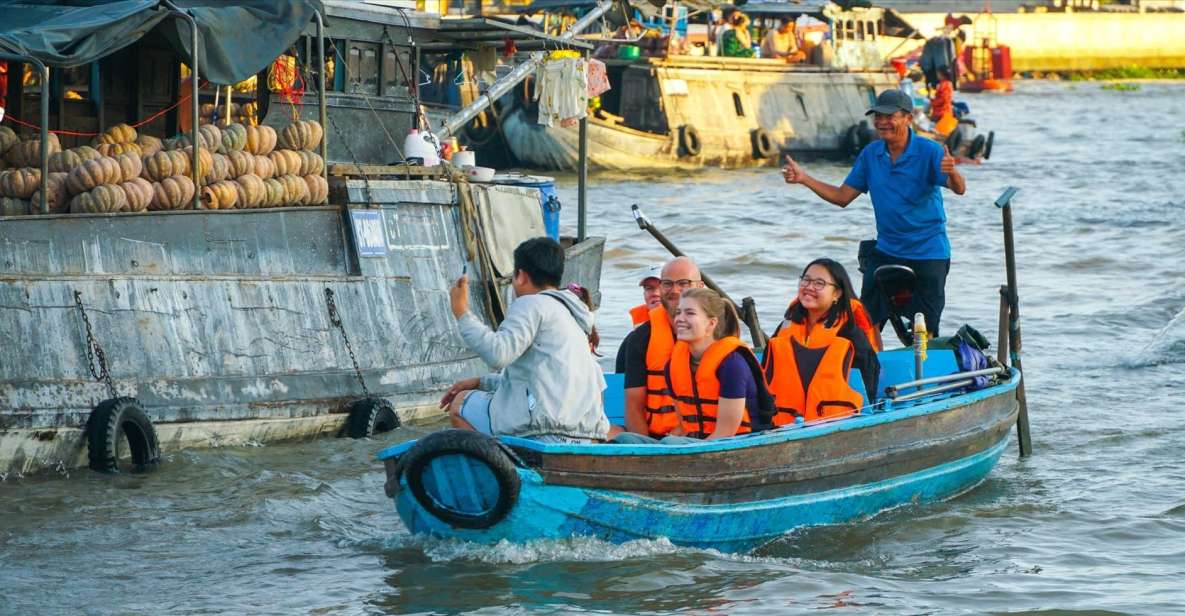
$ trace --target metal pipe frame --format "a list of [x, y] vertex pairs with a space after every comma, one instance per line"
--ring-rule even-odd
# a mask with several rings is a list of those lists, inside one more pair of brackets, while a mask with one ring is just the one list
[[47, 145], [49, 133], [48, 125], [49, 109], [49, 66], [35, 57], [0, 52], [0, 59], [9, 61], [30, 63], [38, 68], [41, 79], [40, 106], [41, 119], [40, 126], [40, 194], [38, 210], [40, 214], [48, 214], [47, 190], [48, 178], [48, 162], [49, 154]]
[[170, 9], [173, 16], [181, 18], [189, 23], [191, 30], [191, 113], [192, 117], [191, 140], [193, 149], [191, 163], [191, 176], [194, 186], [194, 193], [191, 205], [194, 210], [200, 209], [200, 195], [201, 191], [200, 174], [200, 125], [199, 99], [200, 95], [199, 84], [199, 33], [196, 21], [193, 16], [184, 11], [168, 0], [162, 0], [162, 5]]
[[974, 383], [974, 379], [965, 379], [929, 389], [922, 390], [894, 398], [892, 399], [896, 402], [902, 402], [917, 399], [935, 394], [944, 393], [968, 386]]
[[1001, 374], [1007, 371], [1007, 367], [1002, 366], [991, 368], [957, 373], [914, 380], [886, 387], [886, 393], [890, 398], [894, 398], [898, 391], [909, 388], [919, 388], [925, 385], [940, 383], [944, 383], [950, 381], [975, 377]]
[[318, 105], [319, 121], [322, 127], [323, 136], [320, 146], [320, 153], [323, 160], [323, 177], [328, 183], [328, 168], [327, 143], [329, 134], [327, 124], [327, 98], [326, 91], [325, 68], [324, 22], [320, 11], [314, 11], [318, 44], [318, 57], [319, 61], [318, 74]]

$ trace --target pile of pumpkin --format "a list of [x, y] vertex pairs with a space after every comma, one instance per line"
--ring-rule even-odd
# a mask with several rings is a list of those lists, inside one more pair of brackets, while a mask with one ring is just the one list
[[[257, 105], [254, 101], [242, 104], [231, 102], [230, 107], [230, 118], [235, 122], [247, 126], [258, 125], [257, 114]], [[225, 124], [226, 103], [216, 106], [212, 103], [202, 103], [199, 108], [199, 124], [220, 123]], [[215, 115], [220, 117], [215, 122]]]
[[[62, 150], [56, 134], [48, 136], [49, 170], [46, 200], [51, 213], [99, 213], [189, 209], [196, 189], [203, 209], [240, 209], [323, 204], [328, 200], [328, 186], [323, 176], [324, 160], [314, 152], [323, 137], [322, 127], [314, 121], [296, 121], [277, 133], [272, 127], [235, 124], [222, 128], [210, 124], [199, 127], [198, 157], [200, 185], [195, 187], [190, 176], [194, 148], [189, 134], [165, 141], [146, 135], [139, 135], [133, 127], [119, 123], [98, 136], [91, 145]], [[40, 139], [20, 141], [10, 128], [0, 126], [0, 154], [13, 168], [5, 170], [0, 162], [0, 217], [35, 213], [40, 202]]]

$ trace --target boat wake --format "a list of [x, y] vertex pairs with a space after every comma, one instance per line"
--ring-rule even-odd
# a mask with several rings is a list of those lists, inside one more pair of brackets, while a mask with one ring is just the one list
[[407, 534], [400, 534], [387, 541], [386, 549], [412, 549], [420, 551], [433, 562], [469, 561], [491, 564], [526, 564], [544, 562], [587, 562], [620, 561], [679, 553], [705, 551], [675, 546], [667, 538], [643, 539], [616, 544], [589, 537], [572, 537], [564, 539], [543, 539], [517, 543], [503, 540], [495, 544], [480, 544], [453, 538], [440, 538]]
[[1169, 323], [1156, 334], [1151, 342], [1138, 352], [1122, 361], [1122, 366], [1130, 368], [1142, 368], [1168, 364], [1185, 363], [1185, 308], [1182, 308], [1169, 322]]

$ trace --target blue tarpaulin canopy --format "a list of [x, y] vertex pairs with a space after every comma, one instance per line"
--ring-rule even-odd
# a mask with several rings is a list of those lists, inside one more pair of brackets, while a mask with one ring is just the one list
[[[192, 64], [190, 23], [174, 15], [169, 5], [159, 0], [0, 0], [0, 50], [36, 58], [53, 67], [74, 67], [91, 63], [134, 43], [151, 31], [158, 30], [184, 60]], [[320, 0], [243, 0], [233, 1], [205, 0], [175, 0], [171, 3], [196, 19], [199, 32], [199, 73], [204, 78], [217, 84], [233, 84], [252, 76], [269, 64], [294, 42], [318, 10], [324, 15]]]

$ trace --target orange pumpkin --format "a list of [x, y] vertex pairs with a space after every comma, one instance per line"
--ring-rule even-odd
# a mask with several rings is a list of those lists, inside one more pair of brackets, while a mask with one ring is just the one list
[[328, 184], [325, 178], [320, 175], [308, 175], [303, 178], [308, 187], [308, 191], [309, 195], [307, 203], [311, 205], [317, 205], [326, 203], [328, 196]]
[[151, 183], [141, 177], [137, 177], [118, 186], [124, 191], [126, 199], [126, 204], [122, 211], [133, 212], [145, 211], [149, 206], [153, 199], [154, 195], [154, 189]]
[[284, 205], [285, 193], [285, 187], [278, 179], [272, 178], [263, 180], [265, 191], [265, 195], [262, 203], [262, 207], [278, 207]]
[[153, 198], [149, 205], [149, 210], [166, 210], [189, 209], [194, 195], [194, 186], [192, 180], [187, 175], [177, 175], [165, 178], [153, 184]]
[[117, 156], [115, 159], [120, 168], [121, 174], [119, 182], [126, 182], [141, 176], [143, 168], [142, 159], [138, 156], [130, 153]]
[[162, 141], [156, 137], [148, 135], [139, 135], [136, 141], [137, 145], [141, 148], [142, 155], [147, 156], [155, 153], [163, 149]]
[[140, 157], [142, 153], [140, 146], [135, 143], [117, 143], [115, 144], [100, 144], [96, 148], [101, 155], [114, 157], [123, 154], [133, 154]]
[[211, 155], [211, 165], [208, 172], [203, 177], [203, 185], [225, 180], [231, 179], [231, 165], [229, 160], [225, 155], [216, 153]]
[[266, 196], [266, 189], [262, 179], [252, 174], [245, 174], [237, 179], [236, 182], [238, 189], [238, 207], [241, 209], [262, 207]]
[[124, 122], [110, 127], [93, 141], [96, 146], [103, 145], [133, 143], [137, 140], [137, 130]]
[[0, 157], [2, 157], [14, 146], [18, 144], [20, 140], [16, 133], [10, 128], [6, 126], [0, 126]]
[[19, 168], [0, 172], [0, 196], [19, 199], [28, 199], [39, 188], [41, 176], [40, 170], [32, 168]]
[[[69, 194], [66, 185], [66, 180], [69, 174], [64, 172], [56, 172], [48, 174], [46, 199], [48, 211], [52, 214], [59, 214], [68, 212]], [[30, 197], [32, 209], [39, 210], [40, 206], [40, 187]]]
[[[32, 167], [41, 168], [41, 148], [40, 139], [36, 138], [21, 142], [11, 147], [7, 153], [7, 158], [14, 166], [23, 167]], [[50, 156], [61, 151], [60, 141], [55, 133], [49, 133], [47, 141], [47, 151]]]
[[232, 151], [226, 155], [230, 165], [230, 178], [237, 178], [253, 172], [255, 165], [255, 156], [244, 151]]
[[297, 153], [301, 160], [300, 167], [297, 175], [305, 176], [312, 175], [318, 175], [322, 173], [324, 169], [324, 162], [320, 155], [307, 151], [298, 151]]
[[318, 122], [310, 120], [301, 120], [293, 123], [284, 128], [279, 136], [278, 143], [280, 147], [295, 150], [315, 150], [319, 145], [323, 136], [323, 129]]
[[80, 146], [71, 149], [56, 153], [50, 156], [49, 163], [49, 171], [54, 172], [68, 172], [85, 162], [102, 156], [98, 151], [89, 146]]
[[279, 176], [292, 174], [295, 175], [299, 174], [301, 163], [301, 159], [299, 155], [296, 151], [288, 149], [276, 150], [269, 154], [269, 157], [275, 165], [275, 176]]
[[122, 181], [122, 171], [117, 161], [109, 157], [102, 157], [85, 162], [72, 170], [67, 177], [67, 189], [71, 195], [76, 195], [93, 189], [98, 186], [106, 184], [115, 184]]
[[276, 166], [272, 159], [267, 156], [259, 155], [254, 156], [254, 164], [252, 172], [256, 175], [265, 180], [271, 178], [276, 175]]
[[212, 183], [202, 188], [200, 195], [200, 208], [213, 210], [220, 209], [232, 209], [236, 206], [238, 197], [238, 186], [236, 182], [223, 180]]
[[163, 150], [143, 158], [143, 175], [151, 181], [159, 181], [175, 175], [185, 175], [189, 174], [190, 158], [184, 151], [176, 150]]
[[308, 203], [309, 195], [308, 186], [302, 177], [290, 174], [277, 177], [284, 189], [283, 205], [294, 206], [304, 205]]
[[246, 140], [244, 150], [257, 155], [264, 155], [268, 154], [274, 150], [276, 146], [278, 138], [276, 131], [271, 126], [249, 126], [245, 128]]
[[127, 205], [126, 196], [122, 188], [116, 185], [104, 184], [74, 196], [70, 203], [70, 212], [75, 213], [107, 213], [120, 211]]
[[234, 151], [242, 151], [246, 143], [247, 134], [244, 126], [233, 122], [221, 130], [221, 135], [220, 146], [218, 151], [225, 154]]

